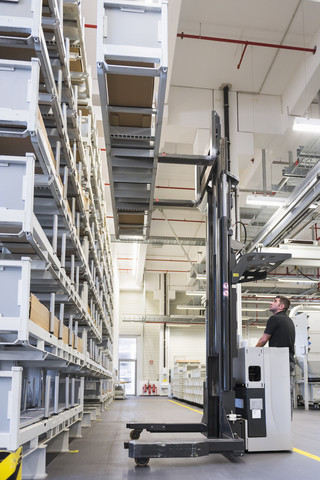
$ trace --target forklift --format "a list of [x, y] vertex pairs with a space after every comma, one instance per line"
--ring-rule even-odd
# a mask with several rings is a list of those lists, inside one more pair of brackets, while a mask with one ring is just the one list
[[[151, 458], [196, 457], [217, 453], [242, 456], [246, 449], [248, 433], [248, 423], [252, 425], [252, 411], [257, 416], [256, 409], [243, 408], [250, 393], [250, 385], [243, 382], [236, 387], [234, 375], [234, 364], [239, 366], [243, 358], [243, 367], [252, 372], [246, 362], [246, 355], [241, 353], [238, 361], [236, 305], [237, 301], [237, 284], [266, 278], [267, 274], [291, 256], [290, 254], [275, 254], [256, 252], [243, 254], [238, 242], [232, 239], [231, 216], [237, 193], [238, 179], [230, 173], [230, 165], [227, 139], [221, 137], [220, 119], [216, 112], [212, 112], [212, 145], [210, 149], [210, 161], [205, 165], [195, 156], [195, 162], [201, 182], [201, 197], [206, 197], [207, 204], [206, 299], [206, 379], [204, 383], [204, 397], [203, 416], [200, 423], [147, 423], [131, 422], [126, 425], [130, 430], [130, 440], [124, 444], [130, 458], [134, 458], [136, 465], [145, 467]], [[153, 434], [174, 433], [202, 433], [203, 440], [176, 442], [159, 441], [154, 443], [138, 441], [143, 430]], [[267, 428], [262, 428], [266, 421], [265, 410], [265, 400], [260, 398], [248, 399], [252, 406], [260, 406], [260, 422], [262, 429], [251, 428], [252, 433], [262, 438], [268, 438]], [[261, 376], [263, 364], [254, 369], [255, 375], [260, 375], [260, 379], [254, 378], [254, 386], [259, 385], [264, 395], [264, 382]], [[179, 162], [183, 161], [183, 157], [179, 157]], [[253, 442], [250, 449], [254, 450]], [[255, 396], [261, 395], [255, 391]]]

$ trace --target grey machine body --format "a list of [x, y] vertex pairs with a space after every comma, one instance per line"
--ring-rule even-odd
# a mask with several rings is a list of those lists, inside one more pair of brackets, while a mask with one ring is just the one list
[[284, 451], [292, 449], [291, 438], [291, 412], [289, 355], [287, 347], [279, 348], [266, 347], [262, 348], [252, 347], [248, 348], [239, 348], [238, 357], [234, 359], [234, 377], [236, 382], [235, 399], [236, 413], [241, 415], [245, 420], [245, 451]]

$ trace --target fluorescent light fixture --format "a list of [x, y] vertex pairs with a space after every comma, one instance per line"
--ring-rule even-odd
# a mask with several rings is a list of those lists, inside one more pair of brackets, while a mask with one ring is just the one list
[[258, 195], [248, 195], [247, 198], [246, 203], [250, 205], [271, 206], [283, 206], [286, 201], [286, 199], [284, 198], [280, 198], [272, 196]]
[[173, 323], [172, 323], [167, 323], [167, 325], [166, 323], [167, 327], [174, 327], [174, 328], [178, 327], [187, 328], [191, 326], [190, 324]]
[[205, 306], [201, 305], [177, 305], [176, 309], [177, 308], [179, 310], [205, 310]]
[[293, 130], [303, 132], [316, 133], [320, 133], [320, 119], [312, 118], [299, 117], [295, 117], [294, 123], [293, 126]]
[[263, 329], [265, 329], [266, 325], [260, 326], [262, 325], [256, 325], [256, 328]]
[[242, 310], [248, 312], [246, 311], [259, 312], [264, 312], [268, 309], [264, 308], [259, 308], [253, 309], [255, 308], [250, 308], [242, 307]]
[[[259, 299], [255, 300], [242, 300], [242, 305], [251, 304], [266, 304], [270, 305], [270, 301], [263, 301]], [[245, 308], [243, 307], [242, 307], [243, 309]]]
[[206, 295], [206, 291], [204, 290], [189, 290], [191, 291], [186, 291], [186, 295], [191, 296], [202, 296]]
[[302, 284], [315, 284], [319, 283], [319, 281], [306, 278], [295, 278], [297, 279], [291, 278], [278, 278], [278, 282], [286, 283], [286, 282]]
[[202, 280], [206, 280], [207, 277], [206, 274], [204, 274], [198, 273], [196, 276], [196, 278]]
[[317, 202], [310, 204], [308, 208], [311, 209], [315, 209], [319, 207], [319, 203]]

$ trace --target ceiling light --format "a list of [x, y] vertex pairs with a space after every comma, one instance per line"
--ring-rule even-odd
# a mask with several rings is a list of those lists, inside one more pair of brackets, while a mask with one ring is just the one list
[[259, 299], [262, 298], [274, 299], [275, 297], [275, 295], [267, 294], [258, 294], [258, 295], [250, 297], [253, 300], [257, 300], [259, 303]]
[[315, 133], [320, 133], [320, 119], [312, 118], [299, 117], [295, 117], [294, 123], [293, 126], [293, 130], [297, 131]]
[[248, 195], [247, 198], [246, 203], [250, 205], [274, 206], [283, 206], [286, 200], [285, 198], [278, 198], [273, 196], [257, 195]]
[[253, 309], [255, 308], [248, 308], [242, 307], [242, 310], [245, 311], [260, 312], [264, 312], [268, 309], [263, 308], [259, 308]]
[[191, 291], [186, 291], [186, 295], [191, 296], [202, 296], [206, 295], [206, 291], [204, 290], [189, 290]]
[[198, 273], [196, 276], [197, 280], [198, 279], [206, 280], [207, 277], [206, 274], [204, 274]]
[[[271, 301], [263, 301], [259, 299], [255, 300], [246, 300], [242, 299], [242, 305], [251, 304], [268, 304], [269, 306], [270, 302]], [[244, 310], [244, 307], [243, 308]]]
[[261, 325], [263, 326], [257, 325], [256, 324], [256, 328], [263, 329], [265, 329], [266, 325]]
[[177, 305], [177, 307], [175, 307], [179, 310], [205, 310], [205, 307], [202, 305]]
[[310, 204], [308, 208], [311, 209], [315, 209], [319, 207], [319, 203], [317, 202]]
[[319, 283], [319, 281], [306, 278], [278, 278], [278, 282], [284, 282], [282, 283], [288, 282], [302, 284], [314, 284]]
[[247, 316], [242, 316], [242, 320], [245, 321], [252, 320], [252, 322], [255, 322], [260, 320], [265, 322], [266, 320], [266, 318], [265, 317]]
[[178, 327], [187, 328], [191, 326], [190, 324], [173, 323], [172, 323], [167, 323], [167, 325], [166, 323], [167, 327], [174, 327], [174, 328]]

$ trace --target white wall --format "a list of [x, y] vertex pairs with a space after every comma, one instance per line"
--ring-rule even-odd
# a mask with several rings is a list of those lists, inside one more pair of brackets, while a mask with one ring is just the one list
[[[159, 314], [159, 301], [153, 299], [153, 292], [149, 292], [139, 291], [121, 291], [119, 298], [119, 335], [124, 336], [132, 336], [137, 338], [137, 385], [139, 389], [139, 382], [156, 381], [159, 379], [159, 359], [160, 337], [160, 324], [147, 324], [141, 321], [127, 322], [122, 321], [122, 315], [141, 316], [146, 315]], [[138, 391], [138, 394], [142, 393]]]
[[193, 325], [189, 327], [170, 327], [170, 332], [168, 350], [168, 363], [169, 368], [173, 368], [175, 361], [182, 360], [199, 361], [205, 365], [206, 353], [205, 330], [205, 325]]
[[246, 326], [242, 328], [242, 339], [248, 347], [254, 347], [259, 339], [262, 335], [265, 329], [261, 329], [253, 326], [248, 327]]

